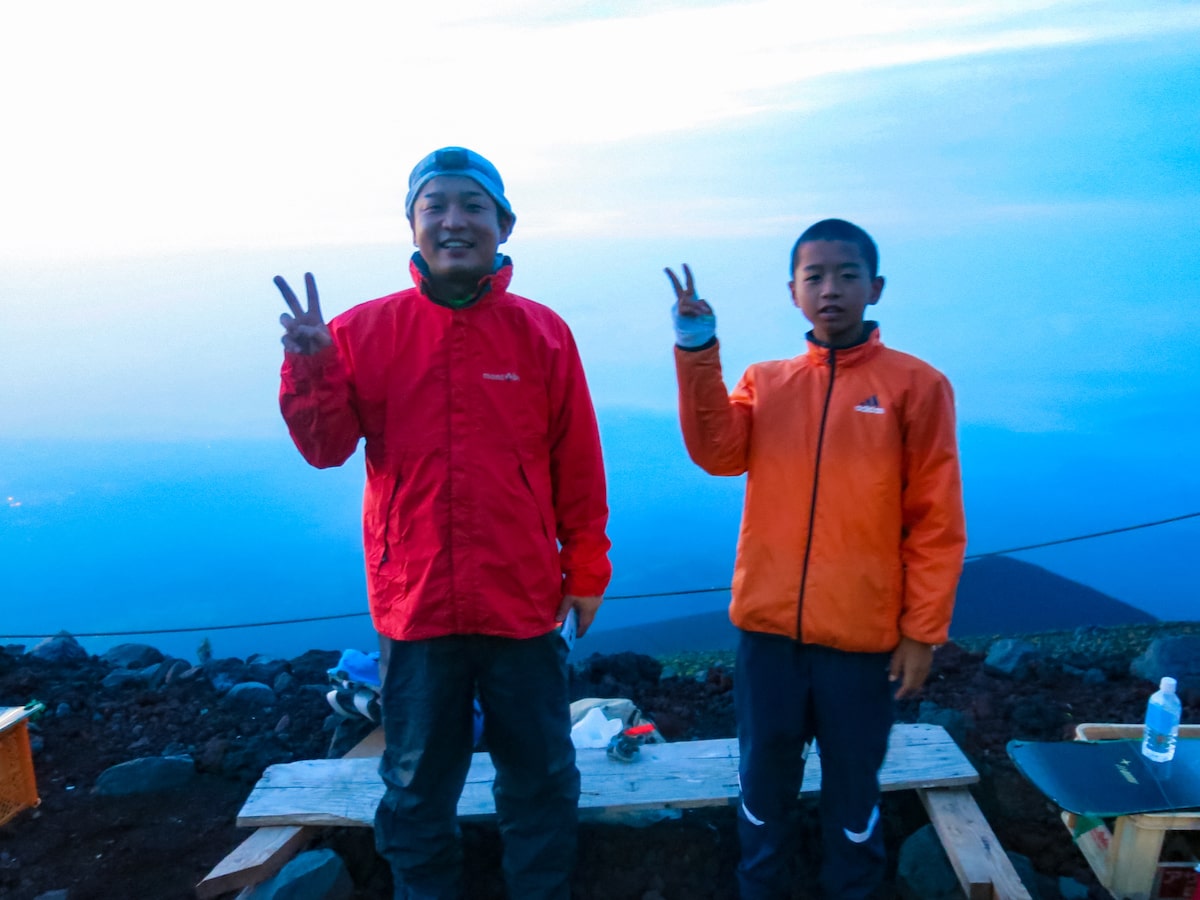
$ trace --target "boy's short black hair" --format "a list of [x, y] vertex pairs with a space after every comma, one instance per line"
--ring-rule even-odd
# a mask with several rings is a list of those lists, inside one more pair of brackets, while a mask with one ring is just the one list
[[803, 232], [794, 245], [791, 256], [791, 270], [788, 275], [794, 276], [799, 259], [800, 248], [802, 244], [814, 241], [847, 241], [858, 246], [869, 271], [869, 277], [874, 280], [878, 272], [878, 251], [875, 243], [868, 233], [859, 226], [842, 219], [830, 218], [815, 223]]

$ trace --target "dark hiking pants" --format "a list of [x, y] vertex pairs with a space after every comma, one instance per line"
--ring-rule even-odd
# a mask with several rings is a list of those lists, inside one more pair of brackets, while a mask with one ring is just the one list
[[793, 814], [804, 770], [803, 744], [816, 737], [821, 767], [820, 817], [822, 840], [821, 886], [826, 900], [867, 900], [882, 882], [886, 860], [880, 823], [878, 773], [883, 761], [893, 717], [893, 691], [888, 679], [889, 654], [852, 653], [797, 642], [782, 636], [744, 631], [740, 634], [734, 685], [740, 756], [741, 805], [737, 819], [741, 850], [738, 879], [741, 900], [774, 900], [790, 896], [787, 866], [796, 839]]
[[512, 900], [567, 900], [575, 854], [580, 780], [571, 739], [565, 645], [555, 631], [536, 639], [517, 640], [477, 635], [454, 636], [422, 641], [392, 641], [381, 699], [386, 742], [380, 769], [386, 788], [375, 818], [376, 848], [393, 870], [396, 900], [439, 900], [462, 897], [462, 854], [456, 810], [473, 753], [473, 700], [477, 690], [484, 717], [484, 738], [497, 772], [493, 789], [503, 847], [503, 873]]

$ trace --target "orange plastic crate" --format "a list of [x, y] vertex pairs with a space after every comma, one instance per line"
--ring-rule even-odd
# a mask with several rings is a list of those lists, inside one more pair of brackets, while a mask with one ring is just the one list
[[24, 809], [37, 806], [39, 802], [26, 721], [22, 718], [0, 732], [0, 825], [6, 823]]

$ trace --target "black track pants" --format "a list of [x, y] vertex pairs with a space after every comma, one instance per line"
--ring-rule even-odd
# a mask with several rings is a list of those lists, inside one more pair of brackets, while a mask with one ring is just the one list
[[379, 768], [387, 789], [375, 816], [376, 849], [391, 865], [396, 883], [395, 900], [446, 900], [461, 897], [461, 846], [456, 811], [472, 756], [473, 699], [477, 689], [484, 716], [484, 737], [497, 772], [493, 790], [503, 844], [503, 868], [509, 896], [523, 900], [567, 900], [576, 847], [579, 776], [571, 740], [565, 645], [555, 631], [536, 639], [518, 640], [475, 635], [392, 642], [382, 695], [386, 748]]
[[820, 815], [822, 838], [821, 883], [826, 900], [866, 900], [882, 882], [886, 861], [880, 817], [878, 773], [884, 758], [893, 717], [893, 689], [887, 678], [890, 654], [849, 653], [821, 646], [800, 644], [786, 637], [743, 631], [739, 642], [734, 686], [740, 755], [741, 806], [738, 821], [742, 853], [737, 876], [742, 900], [773, 900], [789, 896], [787, 865], [794, 833], [792, 814], [804, 773], [803, 745], [816, 737], [821, 765]]

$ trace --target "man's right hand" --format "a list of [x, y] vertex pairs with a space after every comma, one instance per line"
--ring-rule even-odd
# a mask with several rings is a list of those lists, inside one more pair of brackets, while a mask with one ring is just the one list
[[302, 308], [294, 292], [281, 276], [275, 276], [274, 281], [291, 312], [282, 314], [279, 320], [285, 331], [281, 339], [286, 352], [312, 355], [333, 344], [331, 334], [322, 317], [315, 281], [311, 273], [305, 273], [308, 307], [307, 312]]
[[710, 305], [704, 300], [697, 296], [694, 280], [689, 266], [685, 263], [682, 268], [686, 281], [686, 285], [681, 283], [671, 268], [664, 269], [670, 280], [677, 300], [672, 309], [672, 315], [676, 336], [677, 345], [686, 349], [695, 349], [701, 347], [711, 341], [715, 335], [715, 315]]

